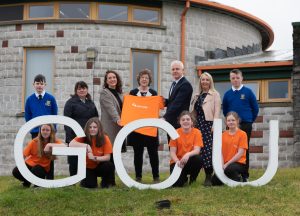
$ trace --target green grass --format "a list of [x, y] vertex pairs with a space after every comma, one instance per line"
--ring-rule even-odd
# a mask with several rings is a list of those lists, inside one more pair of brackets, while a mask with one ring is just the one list
[[[173, 188], [161, 190], [138, 190], [125, 187], [120, 181], [117, 182], [118, 186], [112, 189], [93, 189], [93, 190], [81, 188], [77, 185], [68, 187], [55, 189], [35, 188], [23, 188], [20, 183], [12, 177], [0, 177], [0, 215], [28, 215], [32, 216], [37, 215], [115, 215], [214, 215], [253, 215], [257, 216], [264, 215], [300, 215], [300, 168], [293, 168], [291, 169], [280, 169], [270, 183], [261, 187], [253, 187], [249, 186], [232, 188], [226, 186], [216, 187], [206, 187], [202, 186], [204, 175], [202, 171], [195, 184], [181, 188]], [[171, 209], [156, 210], [154, 203], [163, 199], [169, 199], [171, 202]], [[252, 179], [260, 178], [264, 170], [251, 170], [251, 175]], [[150, 174], [149, 173], [145, 181], [151, 182]], [[162, 176], [166, 178], [168, 174]]]

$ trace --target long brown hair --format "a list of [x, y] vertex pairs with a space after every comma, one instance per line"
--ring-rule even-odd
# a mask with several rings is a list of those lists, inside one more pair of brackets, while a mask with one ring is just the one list
[[[38, 156], [41, 157], [45, 155], [44, 150], [44, 146], [45, 148], [46, 144], [51, 143], [55, 143], [57, 140], [55, 134], [56, 133], [53, 125], [51, 124], [45, 124], [40, 126], [38, 136], [34, 139], [37, 141], [38, 147]], [[41, 132], [42, 127], [45, 126], [45, 125], [50, 127], [51, 131], [50, 136], [48, 140], [46, 140], [42, 137]]]
[[122, 94], [122, 82], [121, 78], [118, 73], [112, 70], [108, 70], [108, 72], [107, 70], [104, 78], [104, 83], [103, 88], [109, 88], [108, 84], [107, 83], [107, 78], [109, 73], [111, 73], [115, 74], [115, 75], [117, 79], [116, 91], [121, 94]]
[[85, 142], [91, 146], [92, 146], [92, 136], [90, 135], [89, 128], [92, 123], [94, 123], [96, 124], [98, 128], [98, 132], [96, 136], [96, 147], [100, 147], [104, 145], [105, 140], [105, 136], [103, 128], [101, 123], [98, 117], [93, 117], [88, 120], [84, 128], [84, 131], [86, 136], [85, 140], [86, 138]]

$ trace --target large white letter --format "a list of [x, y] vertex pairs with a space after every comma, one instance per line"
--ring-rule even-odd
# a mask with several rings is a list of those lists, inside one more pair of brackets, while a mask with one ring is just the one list
[[165, 121], [160, 119], [149, 118], [145, 119], [136, 120], [126, 125], [121, 129], [116, 138], [114, 144], [113, 151], [114, 161], [117, 173], [123, 183], [129, 187], [134, 187], [140, 189], [162, 189], [167, 188], [171, 186], [176, 182], [180, 175], [182, 169], [176, 165], [175, 166], [173, 171], [169, 178], [162, 182], [155, 184], [151, 184], [149, 185], [140, 183], [133, 180], [127, 173], [122, 161], [121, 155], [121, 151], [122, 145], [126, 137], [133, 131], [139, 128], [148, 126], [161, 128], [167, 132], [172, 139], [176, 139], [176, 138], [180, 137], [172, 125]]
[[74, 120], [69, 117], [50, 115], [43, 116], [37, 117], [29, 121], [21, 127], [17, 134], [14, 144], [14, 155], [17, 167], [24, 178], [35, 185], [48, 188], [61, 187], [68, 186], [76, 183], [85, 178], [86, 174], [86, 148], [57, 147], [53, 147], [52, 154], [55, 155], [74, 155], [78, 156], [78, 166], [77, 175], [62, 179], [54, 180], [47, 180], [39, 178], [31, 173], [28, 169], [25, 163], [23, 156], [23, 144], [26, 134], [32, 129], [40, 125], [47, 124], [61, 124], [66, 125], [72, 128], [75, 133], [78, 137], [83, 137], [85, 136], [84, 132], [79, 124]]
[[214, 125], [213, 146], [213, 164], [214, 172], [223, 183], [231, 187], [248, 185], [255, 186], [261, 186], [267, 184], [273, 178], [276, 173], [278, 165], [278, 141], [279, 133], [278, 124], [279, 124], [277, 120], [271, 120], [270, 123], [269, 147], [269, 160], [267, 169], [263, 176], [258, 179], [254, 181], [248, 182], [237, 182], [230, 179], [225, 175], [222, 166], [222, 124], [221, 119], [215, 119], [213, 125]]

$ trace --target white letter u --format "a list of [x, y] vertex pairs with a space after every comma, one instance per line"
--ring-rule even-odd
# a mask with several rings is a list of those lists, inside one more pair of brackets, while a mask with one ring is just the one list
[[214, 125], [213, 146], [213, 164], [214, 172], [223, 183], [231, 187], [248, 185], [255, 186], [261, 186], [267, 184], [273, 178], [276, 173], [278, 166], [278, 148], [279, 128], [279, 124], [277, 120], [271, 120], [270, 123], [269, 147], [269, 159], [267, 168], [263, 176], [256, 180], [248, 182], [237, 182], [230, 179], [225, 175], [222, 166], [222, 159], [223, 161], [222, 152], [222, 119], [215, 119], [213, 125]]

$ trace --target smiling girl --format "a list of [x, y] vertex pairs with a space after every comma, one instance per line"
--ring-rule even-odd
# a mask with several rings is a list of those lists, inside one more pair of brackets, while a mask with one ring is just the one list
[[176, 163], [179, 167], [183, 168], [180, 176], [176, 183], [172, 186], [177, 187], [182, 187], [188, 180], [188, 175], [190, 175], [189, 183], [195, 182], [202, 166], [201, 158], [199, 154], [201, 147], [203, 147], [202, 135], [200, 131], [193, 127], [193, 121], [191, 115], [188, 111], [183, 111], [179, 117], [179, 123], [181, 127], [176, 130], [180, 137], [174, 140], [170, 140], [169, 147], [170, 145], [170, 154], [171, 158], [170, 165], [170, 173], [172, 173]]
[[103, 128], [98, 118], [94, 117], [87, 121], [84, 131], [86, 136], [84, 137], [77, 137], [72, 140], [69, 145], [71, 147], [84, 147], [87, 149], [86, 166], [86, 178], [81, 181], [81, 186], [89, 188], [97, 188], [97, 177], [102, 177], [101, 186], [103, 188], [107, 188], [114, 185], [114, 179], [113, 181], [114, 173], [114, 166], [110, 159], [112, 151], [112, 145], [108, 136], [104, 134]]
[[[248, 149], [247, 140], [247, 134], [238, 127], [239, 123], [239, 115], [235, 112], [229, 112], [226, 116], [225, 121], [226, 125], [229, 129], [222, 133], [222, 144], [223, 166], [224, 172], [227, 177], [235, 181], [241, 181], [241, 174], [244, 174], [246, 171], [246, 150]], [[222, 185], [222, 183], [215, 174], [212, 179], [212, 185]]]
[[[52, 124], [45, 124], [40, 127], [39, 132], [37, 137], [30, 141], [24, 149], [23, 153], [25, 160], [26, 165], [31, 172], [38, 177], [44, 179], [50, 170], [50, 166], [51, 160], [56, 158], [52, 156], [51, 151], [53, 146], [61, 143], [61, 141], [55, 137], [55, 130]], [[12, 172], [13, 176], [22, 182], [24, 187], [30, 187], [31, 183], [24, 178], [21, 174], [17, 167], [15, 167]], [[64, 144], [59, 146], [65, 146]]]

